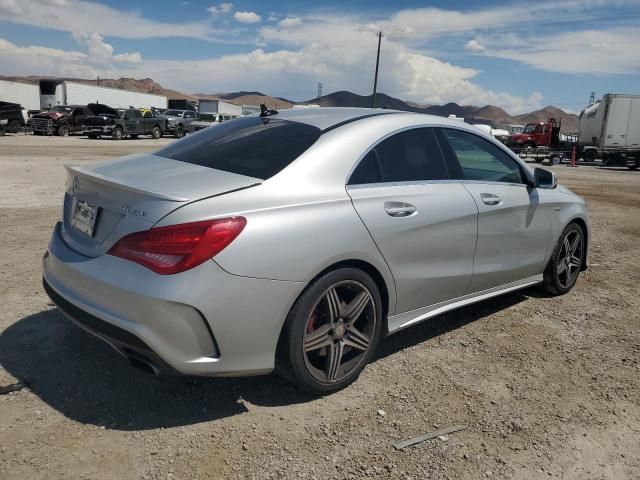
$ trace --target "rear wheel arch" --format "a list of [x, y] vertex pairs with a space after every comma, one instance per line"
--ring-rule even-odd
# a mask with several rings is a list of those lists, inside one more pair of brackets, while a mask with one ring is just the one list
[[320, 278], [332, 271], [344, 268], [353, 268], [361, 270], [368, 274], [374, 281], [379, 291], [381, 297], [383, 313], [383, 335], [387, 334], [387, 318], [389, 314], [390, 302], [389, 287], [380, 271], [370, 263], [363, 260], [355, 259], [347, 259], [335, 263], [325, 268], [314, 276], [296, 298], [294, 302], [307, 290], [310, 285]]
[[[345, 260], [330, 265], [313, 277], [298, 294], [285, 317], [278, 338], [275, 354], [275, 371], [282, 377], [295, 385], [316, 395], [323, 395], [332, 393], [346, 387], [357, 379], [361, 372], [372, 359], [380, 339], [386, 335], [386, 312], [388, 308], [383, 302], [388, 303], [386, 285], [380, 273], [372, 264], [359, 260]], [[329, 338], [330, 344], [323, 343], [312, 349], [305, 348], [304, 343], [307, 339], [307, 335], [310, 322], [315, 322], [309, 314], [314, 312], [321, 299], [325, 299], [328, 291], [333, 290], [336, 301], [340, 302], [337, 291], [334, 287], [346, 283], [356, 284], [370, 293], [369, 302], [373, 302], [375, 308], [372, 312], [381, 311], [381, 316], [374, 315], [375, 322], [370, 325], [371, 331], [367, 333], [359, 326], [352, 330], [350, 323], [331, 314], [342, 326], [342, 333], [334, 329], [336, 324], [332, 324], [330, 333], [318, 327], [317, 332]], [[356, 331], [355, 338], [366, 339], [365, 348], [350, 343], [347, 352], [353, 353], [352, 347], [365, 352], [351, 359], [359, 363], [345, 372], [343, 379], [327, 373], [327, 380], [319, 379], [312, 371], [306, 351], [321, 348], [331, 348], [331, 354], [325, 353], [324, 367], [311, 364], [316, 368], [331, 370], [329, 355], [334, 358], [334, 352], [339, 352], [336, 366], [342, 363], [343, 336], [351, 338], [349, 332], [353, 336]], [[365, 316], [364, 321], [369, 322], [371, 317]], [[341, 345], [337, 350], [335, 345]]]

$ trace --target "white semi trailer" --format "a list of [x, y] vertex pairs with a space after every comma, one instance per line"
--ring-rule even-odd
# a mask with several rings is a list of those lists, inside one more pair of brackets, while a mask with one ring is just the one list
[[200, 114], [206, 113], [215, 114], [226, 114], [234, 116], [241, 116], [243, 113], [243, 107], [223, 100], [213, 100], [201, 99], [199, 102], [199, 106], [198, 110]]
[[40, 99], [39, 86], [34, 84], [29, 84], [3, 80], [0, 80], [0, 101], [20, 104], [25, 110], [40, 110]]
[[605, 94], [603, 98], [584, 109], [580, 114], [579, 123], [578, 144], [586, 160], [594, 160], [598, 157], [602, 157], [604, 165], [625, 165], [631, 169], [637, 169], [640, 164], [640, 95], [612, 94]]
[[96, 86], [66, 81], [48, 80], [41, 80], [39, 88], [40, 100], [40, 108], [49, 109], [59, 105], [86, 105], [90, 103], [97, 103], [104, 104], [116, 109], [134, 107], [151, 107], [167, 109], [167, 97], [153, 94], [130, 91], [114, 88]]

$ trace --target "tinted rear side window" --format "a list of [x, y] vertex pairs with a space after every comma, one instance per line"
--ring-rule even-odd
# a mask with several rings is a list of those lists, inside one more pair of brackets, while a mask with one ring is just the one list
[[193, 164], [262, 179], [267, 179], [278, 173], [308, 149], [321, 136], [321, 130], [311, 125], [274, 118], [246, 117], [236, 119], [210, 127], [161, 149], [156, 155]]
[[350, 185], [383, 182], [395, 182], [437, 180], [448, 179], [449, 175], [444, 158], [431, 128], [416, 128], [398, 133], [382, 141], [364, 157], [352, 175], [349, 181]]

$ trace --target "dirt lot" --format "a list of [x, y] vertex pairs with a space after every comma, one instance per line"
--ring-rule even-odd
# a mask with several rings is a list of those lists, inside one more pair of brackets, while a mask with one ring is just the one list
[[[591, 268], [581, 276], [575, 289], [563, 298], [549, 298], [534, 288], [456, 311], [383, 340], [379, 354], [354, 386], [327, 398], [310, 398], [276, 377], [233, 379], [155, 378], [133, 369], [105, 344], [78, 329], [53, 308], [41, 286], [40, 259], [60, 211], [64, 180], [63, 163], [77, 164], [153, 149], [171, 140], [120, 141], [9, 136], [0, 139], [0, 298], [0, 479], [263, 478], [519, 478], [639, 479], [640, 475], [640, 259], [640, 171], [553, 167], [562, 182], [587, 198], [592, 222]], [[456, 424], [468, 425], [466, 430], [398, 452], [390, 445], [397, 440]]]

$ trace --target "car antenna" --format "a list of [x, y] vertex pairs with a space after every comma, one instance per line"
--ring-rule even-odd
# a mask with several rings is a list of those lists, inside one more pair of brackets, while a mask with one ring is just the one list
[[269, 110], [265, 104], [260, 104], [260, 117], [266, 117], [280, 113], [276, 110]]

